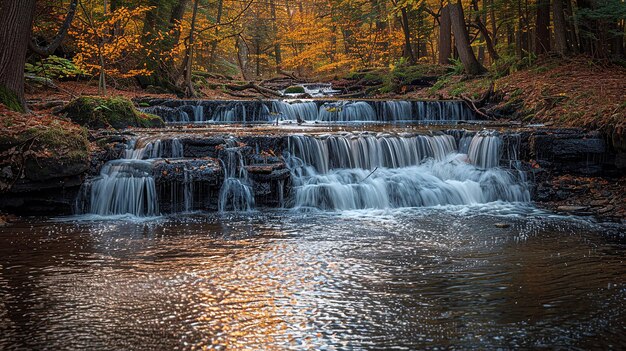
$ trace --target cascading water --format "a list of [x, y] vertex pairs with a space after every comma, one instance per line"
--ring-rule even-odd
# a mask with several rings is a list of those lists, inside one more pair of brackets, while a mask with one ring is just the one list
[[144, 138], [131, 140], [126, 148], [124, 158], [107, 162], [102, 168], [99, 177], [89, 180], [84, 184], [77, 202], [78, 212], [102, 215], [120, 215], [129, 214], [137, 216], [154, 216], [159, 214], [159, 206], [155, 180], [152, 171], [154, 159], [169, 156], [173, 158], [179, 158], [183, 156], [183, 146], [179, 139], [175, 138], [165, 142], [159, 139]]
[[161, 116], [168, 123], [208, 123], [265, 123], [277, 120], [328, 123], [349, 123], [360, 122], [393, 123], [451, 123], [476, 119], [474, 113], [461, 101], [376, 101], [372, 100], [354, 101], [292, 100], [257, 101], [196, 101], [156, 100], [158, 105], [142, 108], [143, 111]]
[[480, 132], [473, 137], [469, 145], [468, 152], [468, 156], [471, 163], [482, 169], [489, 169], [498, 166], [501, 156], [503, 143], [502, 140], [498, 134], [494, 132]]
[[[526, 202], [530, 200], [528, 186], [507, 170], [499, 168], [481, 169], [470, 163], [467, 155], [459, 153], [454, 137], [449, 135], [428, 136], [350, 135], [314, 137], [308, 136], [292, 136], [289, 140], [288, 164], [292, 171], [294, 187], [294, 208], [315, 208], [325, 210], [337, 210], [473, 204], [497, 201]], [[493, 142], [478, 143], [474, 146], [479, 154], [493, 156], [490, 152], [481, 149], [493, 147]], [[490, 166], [494, 161], [485, 157], [480, 160]]]
[[254, 194], [248, 178], [248, 174], [245, 168], [243, 157], [240, 148], [233, 146], [231, 140], [228, 147], [224, 149], [225, 156], [221, 159], [225, 175], [219, 197], [218, 208], [220, 212], [233, 211], [251, 211], [254, 207]]
[[316, 103], [312, 101], [297, 102], [273, 101], [272, 104], [272, 112], [277, 115], [279, 120], [302, 121], [315, 121], [318, 116], [318, 108]]
[[356, 121], [372, 122], [377, 121], [377, 115], [374, 109], [371, 105], [364, 101], [354, 102], [349, 102], [341, 101], [343, 102], [326, 103], [320, 107], [317, 120], [324, 122], [358, 122]]

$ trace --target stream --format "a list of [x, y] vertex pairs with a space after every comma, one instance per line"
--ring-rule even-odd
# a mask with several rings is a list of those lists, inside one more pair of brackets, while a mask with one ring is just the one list
[[521, 157], [552, 151], [543, 145], [557, 144], [549, 162], [564, 160], [581, 169], [595, 168], [603, 158], [576, 151], [594, 146], [604, 153], [604, 141], [598, 138], [553, 139], [549, 131], [533, 137], [511, 128], [464, 128], [476, 117], [460, 102], [380, 101], [192, 101], [158, 100], [144, 110], [161, 115], [169, 124], [168, 128], [117, 136], [118, 158], [107, 158], [73, 189], [74, 215], [59, 217], [24, 217], [0, 230], [0, 349], [103, 350], [268, 350], [567, 349], [626, 349], [626, 240], [624, 224], [598, 222], [590, 218], [559, 215], [535, 208], [532, 199], [538, 169]]
[[[482, 348], [543, 348], [623, 349], [626, 345], [623, 330], [626, 320], [626, 265], [623, 254], [626, 244], [621, 227], [603, 226], [573, 218], [553, 216], [526, 206], [495, 203], [485, 206], [449, 206], [440, 208], [303, 213], [288, 211], [266, 211], [247, 216], [206, 214], [180, 215], [139, 220], [121, 217], [104, 221], [87, 216], [49, 219], [31, 219], [0, 230], [0, 349], [132, 349], [161, 350], [213, 348], [218, 349], [377, 349]], [[511, 227], [495, 228], [502, 221]]]

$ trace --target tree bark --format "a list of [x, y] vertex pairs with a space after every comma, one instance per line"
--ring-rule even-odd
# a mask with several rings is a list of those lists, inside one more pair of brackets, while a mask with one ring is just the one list
[[569, 52], [567, 37], [567, 26], [565, 18], [563, 4], [563, 0], [553, 0], [552, 6], [553, 14], [554, 27], [555, 39], [555, 47], [556, 51], [562, 55], [567, 55]]
[[195, 38], [195, 29], [199, 0], [195, 0], [194, 5], [191, 23], [190, 33], [189, 37], [188, 46], [185, 59], [186, 60], [184, 89], [186, 97], [194, 97], [196, 94], [193, 85], [192, 78], [193, 56], [193, 49]]
[[[8, 106], [14, 109], [24, 111], [26, 107], [24, 93], [24, 70], [28, 45], [30, 38], [32, 24], [35, 8], [36, 0], [24, 0], [20, 1], [8, 0], [0, 0], [0, 96], [4, 99], [8, 99], [14, 100], [15, 106]], [[12, 99], [8, 96], [5, 96], [9, 94], [14, 95]]]
[[282, 62], [281, 51], [280, 43], [278, 39], [278, 30], [277, 23], [276, 8], [274, 0], [270, 0], [269, 5], [270, 3], [270, 9], [272, 20], [272, 28], [274, 36], [274, 49], [276, 68], [276, 73], [280, 73], [281, 69]]
[[56, 36], [52, 40], [46, 47], [40, 47], [33, 39], [29, 43], [29, 49], [39, 55], [44, 56], [48, 56], [52, 54], [58, 48], [65, 37], [75, 15], [77, 6], [78, 4], [78, 0], [72, 0], [69, 7], [68, 12], [64, 21]]
[[451, 34], [452, 36], [451, 23], [450, 18], [449, 5], [444, 5], [441, 9], [440, 27], [439, 36], [439, 56], [438, 60], [439, 64], [449, 64], [452, 53], [452, 43]]
[[536, 19], [535, 38], [535, 54], [540, 55], [550, 51], [550, 0], [538, 0], [537, 7]]
[[483, 73], [485, 70], [477, 60], [470, 43], [469, 35], [467, 30], [462, 7], [460, 0], [458, 2], [449, 4], [450, 10], [451, 25], [455, 40], [455, 44], [466, 73], [470, 75], [477, 75]]
[[414, 64], [416, 62], [414, 54], [412, 49], [410, 35], [410, 31], [408, 15], [406, 7], [402, 7], [401, 12], [401, 19], [404, 36], [405, 42], [404, 55], [410, 64]]
[[566, 21], [566, 25], [568, 45], [570, 52], [575, 53], [579, 53], [580, 48], [579, 35], [579, 31], [578, 26], [574, 17], [573, 7], [571, 0], [564, 0], [564, 12]]
[[477, 0], [473, 0], [472, 3], [477, 14], [475, 18], [475, 22], [482, 36], [485, 41], [485, 44], [489, 53], [493, 61], [500, 59], [499, 55], [495, 49], [492, 40], [492, 33], [489, 32], [483, 21], [478, 14], [479, 10]]
[[[219, 27], [216, 26], [215, 30], [214, 31], [215, 38], [211, 43], [210, 55], [209, 56], [210, 60], [210, 64], [215, 68], [217, 68], [217, 65], [215, 63], [215, 57], [218, 43]], [[223, 0], [218, 0], [217, 7], [217, 11], [216, 24], [220, 24], [221, 22], [223, 10]]]

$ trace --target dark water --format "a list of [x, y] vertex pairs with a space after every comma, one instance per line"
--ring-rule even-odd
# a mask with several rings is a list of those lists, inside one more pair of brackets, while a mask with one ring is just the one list
[[[626, 349], [626, 273], [624, 228], [599, 226], [575, 220], [507, 208], [485, 214], [484, 210], [397, 210], [393, 212], [326, 214], [261, 213], [246, 217], [226, 218], [205, 215], [165, 218], [146, 222], [116, 221], [35, 220], [0, 229], [0, 349], [138, 349], [149, 350], [196, 349], [426, 349], [431, 348], [484, 349], [541, 348]], [[510, 223], [511, 228], [494, 228], [496, 222]]]

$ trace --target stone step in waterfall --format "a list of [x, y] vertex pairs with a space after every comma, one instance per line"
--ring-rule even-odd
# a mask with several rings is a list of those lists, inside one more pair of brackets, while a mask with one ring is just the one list
[[151, 106], [142, 108], [142, 111], [158, 115], [169, 123], [266, 123], [278, 121], [333, 123], [365, 122], [376, 123], [450, 123], [464, 121], [476, 120], [476, 114], [462, 101], [377, 101], [373, 100], [351, 101], [297, 100], [249, 101], [171, 100], [155, 99], [148, 102]]
[[129, 141], [125, 158], [108, 162], [102, 169], [100, 175], [86, 181], [77, 202], [77, 212], [104, 215], [123, 215], [148, 216], [201, 210], [227, 212], [251, 211], [258, 207], [284, 207], [298, 209], [337, 210], [431, 206], [440, 205], [467, 205], [497, 201], [530, 202], [529, 188], [523, 174], [515, 168], [517, 154], [514, 134], [503, 136], [493, 131], [471, 132], [452, 130], [433, 134], [349, 133], [321, 135], [252, 136], [241, 137], [176, 134], [144, 137]]

